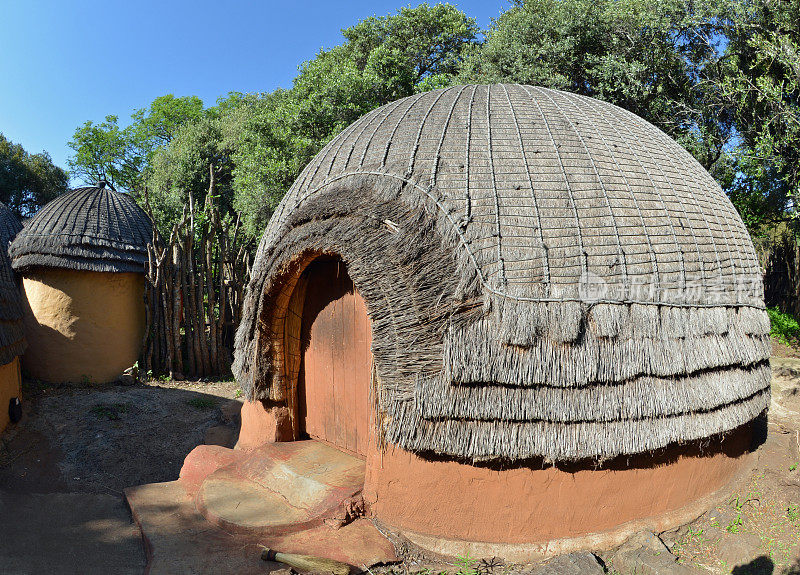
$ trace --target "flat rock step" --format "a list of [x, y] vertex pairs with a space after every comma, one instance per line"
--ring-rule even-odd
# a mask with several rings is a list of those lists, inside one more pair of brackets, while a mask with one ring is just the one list
[[253, 575], [262, 574], [286, 567], [275, 563], [267, 564], [259, 558], [263, 545], [285, 552], [308, 554], [342, 561], [358, 568], [397, 561], [393, 545], [366, 519], [360, 519], [339, 529], [332, 529], [324, 525], [297, 533], [277, 535], [232, 534], [210, 524], [199, 513], [181, 481], [151, 484], [125, 489], [125, 495], [134, 519], [141, 531], [145, 544], [148, 562], [146, 573], [150, 575], [183, 575], [188, 573]]
[[186, 491], [195, 500], [198, 511], [210, 522], [232, 532], [258, 534], [280, 534], [296, 532], [322, 524], [325, 519], [338, 515], [342, 504], [360, 493], [363, 487], [365, 471], [364, 461], [317, 441], [311, 440], [269, 444], [253, 451], [236, 452], [215, 446], [200, 446], [188, 456], [180, 476]]

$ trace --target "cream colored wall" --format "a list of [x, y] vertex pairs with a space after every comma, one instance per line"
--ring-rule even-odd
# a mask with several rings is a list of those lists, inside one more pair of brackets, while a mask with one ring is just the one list
[[33, 378], [51, 382], [83, 382], [102, 383], [115, 380], [126, 369], [135, 363], [139, 354], [145, 327], [144, 294], [144, 276], [136, 273], [108, 273], [52, 269], [43, 269], [27, 273], [23, 279], [23, 287], [27, 302], [25, 325], [28, 348], [23, 358], [23, 369]]
[[21, 397], [19, 358], [14, 358], [12, 361], [4, 365], [0, 366], [0, 432], [5, 429], [9, 422], [9, 417], [8, 408], [11, 399], [15, 397]]

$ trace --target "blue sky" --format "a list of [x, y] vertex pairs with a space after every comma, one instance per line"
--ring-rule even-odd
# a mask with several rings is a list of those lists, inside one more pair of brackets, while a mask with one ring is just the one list
[[[329, 48], [343, 41], [339, 30], [371, 15], [384, 15], [410, 4], [399, 1], [374, 0], [322, 1], [176, 1], [0, 0], [0, 133], [34, 153], [46, 150], [64, 169], [70, 150], [66, 145], [76, 128], [87, 120], [100, 121], [108, 114], [117, 114], [124, 126], [134, 109], [144, 107], [157, 97], [171, 92], [177, 96], [198, 95], [208, 106], [230, 91], [259, 92], [290, 86], [300, 63], [313, 57], [321, 47]], [[483, 30], [508, 6], [507, 0], [450, 2], [477, 20]]]

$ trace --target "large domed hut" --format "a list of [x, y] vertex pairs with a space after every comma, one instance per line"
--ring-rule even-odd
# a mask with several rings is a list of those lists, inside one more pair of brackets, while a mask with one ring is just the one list
[[247, 396], [239, 447], [248, 449], [273, 440], [321, 441], [363, 462], [365, 513], [419, 545], [443, 554], [521, 560], [575, 549], [613, 547], [637, 529], [662, 531], [697, 517], [749, 465], [753, 423], [770, 405], [769, 327], [757, 257], [743, 221], [714, 179], [676, 142], [642, 119], [613, 105], [568, 93], [522, 85], [468, 85], [414, 95], [374, 110], [339, 134], [307, 166], [281, 202], [260, 243], [237, 336], [234, 371]]
[[0, 202], [0, 264], [0, 432], [8, 425], [9, 421], [16, 422], [21, 416], [21, 384], [20, 357], [25, 350], [26, 344], [23, 327], [23, 310], [18, 282], [12, 270], [8, 252], [9, 244], [23, 227], [6, 205]]
[[144, 277], [148, 245], [152, 237], [152, 222], [128, 195], [109, 189], [102, 183], [95, 187], [78, 188], [56, 198], [39, 211], [27, 224], [11, 245], [10, 254], [14, 270], [23, 276], [22, 282], [27, 304], [25, 326], [29, 347], [23, 359], [23, 369], [33, 378], [51, 382], [86, 382], [99, 383], [113, 381], [137, 361], [145, 328]]

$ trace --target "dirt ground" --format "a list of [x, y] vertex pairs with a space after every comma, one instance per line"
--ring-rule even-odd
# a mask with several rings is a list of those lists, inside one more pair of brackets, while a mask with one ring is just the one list
[[700, 567], [711, 574], [733, 573], [737, 575], [768, 575], [783, 573], [800, 574], [800, 360], [796, 350], [776, 343], [771, 361], [773, 372], [772, 390], [773, 394], [767, 424], [766, 439], [757, 452], [757, 465], [749, 480], [732, 491], [726, 501], [690, 525], [661, 536], [681, 562]]
[[[145, 562], [141, 539], [124, 504], [122, 489], [131, 485], [176, 480], [185, 456], [197, 445], [205, 442], [233, 446], [238, 428], [239, 389], [235, 382], [194, 383], [153, 381], [145, 384], [97, 386], [49, 386], [34, 382], [24, 382], [24, 419], [0, 436], [0, 515], [18, 520], [0, 522], [0, 570], [4, 573], [143, 573]], [[773, 400], [753, 476], [730, 492], [723, 503], [688, 526], [659, 536], [675, 565], [687, 571], [634, 569], [636, 573], [732, 573], [736, 575], [800, 575], [800, 352], [775, 345], [773, 364]], [[596, 557], [588, 554], [543, 566], [508, 566], [499, 561], [479, 562], [466, 558], [454, 565], [438, 563], [412, 554], [404, 564], [374, 571], [406, 574], [446, 572], [467, 575], [495, 573], [586, 573], [586, 556], [597, 562], [599, 573], [629, 573], [613, 553], [598, 553]]]
[[[208, 428], [225, 425], [222, 407], [236, 397], [238, 387], [235, 382], [219, 382], [203, 383], [153, 381], [145, 384], [96, 386], [51, 386], [26, 381], [23, 390], [25, 413], [24, 420], [2, 436], [0, 448], [0, 490], [42, 493], [55, 492], [76, 492], [121, 494], [124, 487], [176, 479], [186, 455], [196, 446], [203, 443]], [[232, 438], [236, 428], [234, 422], [229, 422]]]
[[7, 574], [143, 574], [146, 561], [140, 533], [132, 521], [121, 490], [137, 484], [176, 480], [185, 456], [196, 446], [206, 441], [233, 446], [238, 428], [238, 390], [235, 382], [188, 383], [156, 381], [131, 385], [86, 386], [74, 385], [52, 386], [26, 381], [23, 386], [24, 419], [5, 431], [0, 438], [0, 532], [0, 572]]

